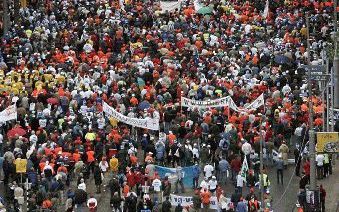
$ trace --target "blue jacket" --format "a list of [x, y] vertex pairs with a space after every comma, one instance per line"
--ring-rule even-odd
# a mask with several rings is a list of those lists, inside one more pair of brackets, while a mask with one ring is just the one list
[[247, 208], [246, 204], [242, 201], [238, 202], [236, 209], [237, 212], [247, 212]]
[[30, 183], [32, 183], [32, 186], [38, 185], [37, 184], [38, 181], [36, 172], [32, 171], [28, 171], [27, 175]]
[[193, 178], [198, 178], [201, 172], [200, 167], [196, 165], [194, 166], [193, 166], [192, 170]]

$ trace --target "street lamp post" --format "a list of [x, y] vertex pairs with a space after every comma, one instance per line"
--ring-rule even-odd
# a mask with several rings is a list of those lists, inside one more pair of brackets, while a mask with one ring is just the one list
[[[315, 148], [313, 120], [313, 113], [312, 92], [311, 73], [311, 69], [308, 69], [308, 83], [309, 101], [308, 99], [309, 107], [309, 139], [310, 157], [310, 161], [311, 165], [310, 170], [310, 189], [315, 191], [316, 187], [316, 179], [315, 158]], [[307, 29], [307, 61], [308, 65], [310, 65], [310, 47], [309, 22], [309, 18], [308, 13], [306, 17]]]
[[[334, 77], [333, 75], [334, 87], [334, 108], [339, 108], [339, 55], [338, 48], [339, 36], [337, 30], [337, 0], [334, 0], [334, 19], [333, 17], [334, 23], [333, 41], [334, 43], [334, 52], [333, 69]], [[332, 114], [333, 116], [334, 112], [332, 109]], [[334, 124], [332, 121], [332, 126], [334, 126]]]
[[[314, 125], [313, 127], [313, 108], [312, 95], [313, 97], [311, 78], [311, 70], [312, 69], [308, 68], [308, 90], [309, 116], [309, 147], [310, 169], [310, 185], [306, 187], [306, 201], [307, 203], [305, 211], [318, 211], [319, 205], [319, 190], [317, 187], [316, 177], [315, 150]], [[309, 30], [310, 26], [309, 21], [309, 16], [310, 15], [306, 14], [307, 34], [307, 64], [311, 66], [310, 55], [310, 35]]]

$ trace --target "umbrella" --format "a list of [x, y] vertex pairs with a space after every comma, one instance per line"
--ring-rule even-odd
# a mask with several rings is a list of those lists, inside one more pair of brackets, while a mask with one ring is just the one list
[[86, 191], [85, 191], [81, 189], [77, 189], [76, 191], [75, 189], [74, 196], [74, 200], [75, 204], [81, 204], [87, 201], [87, 195]]
[[284, 64], [288, 64], [290, 63], [290, 59], [284, 55], [276, 55], [274, 59], [274, 61], [275, 63], [283, 65]]
[[143, 101], [138, 105], [138, 109], [141, 110], [148, 109], [150, 107], [150, 103], [147, 101]]
[[196, 12], [199, 14], [205, 15], [210, 14], [212, 14], [212, 9], [210, 7], [206, 6], [201, 8]]
[[16, 135], [21, 136], [25, 135], [26, 133], [26, 132], [23, 128], [19, 127], [16, 127], [8, 131], [7, 136], [9, 138], [15, 137]]
[[49, 104], [56, 105], [60, 102], [59, 101], [57, 98], [48, 98], [47, 101]]

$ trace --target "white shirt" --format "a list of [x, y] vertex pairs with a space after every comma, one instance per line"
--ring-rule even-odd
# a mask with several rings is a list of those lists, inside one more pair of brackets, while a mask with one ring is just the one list
[[212, 172], [214, 171], [214, 167], [212, 165], [208, 164], [207, 165], [206, 164], [204, 168], [205, 176], [209, 178], [210, 177], [212, 176]]
[[[36, 135], [34, 134], [30, 136], [29, 141], [34, 144], [38, 141], [38, 139]], [[1, 140], [1, 139], [0, 138], [0, 140]], [[1, 142], [0, 141], [0, 143], [1, 143]]]
[[160, 187], [161, 189], [161, 181], [159, 179], [155, 179], [154, 181], [153, 179], [152, 185], [154, 189], [154, 191], [160, 192], [161, 191]]
[[82, 190], [86, 191], [86, 184], [85, 183], [81, 183], [78, 185], [78, 189], [82, 189]]
[[194, 147], [192, 151], [193, 155], [195, 158], [199, 158], [199, 152], [198, 148]]
[[105, 172], [107, 171], [107, 169], [109, 166], [107, 161], [100, 161], [99, 166], [102, 171]]
[[216, 189], [217, 185], [218, 184], [216, 180], [210, 180], [209, 183], [209, 189], [212, 190]]
[[200, 184], [200, 187], [203, 189], [208, 189], [208, 185], [209, 187], [208, 183], [208, 181], [207, 183], [204, 179]]
[[239, 173], [239, 175], [237, 175], [237, 187], [243, 187], [244, 182], [242, 177]]
[[4, 143], [3, 142], [3, 136], [4, 135], [0, 134], [0, 144]]
[[99, 118], [97, 121], [98, 125], [98, 129], [103, 129], [105, 126], [105, 119], [103, 118]]
[[316, 157], [317, 166], [323, 166], [324, 159], [324, 155], [322, 154], [318, 154]]

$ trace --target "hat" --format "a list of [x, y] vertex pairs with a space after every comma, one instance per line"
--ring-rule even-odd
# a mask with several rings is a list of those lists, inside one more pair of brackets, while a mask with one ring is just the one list
[[153, 155], [153, 153], [152, 152], [148, 152], [148, 154]]
[[212, 179], [216, 179], [216, 177], [214, 176], [212, 176]]

